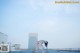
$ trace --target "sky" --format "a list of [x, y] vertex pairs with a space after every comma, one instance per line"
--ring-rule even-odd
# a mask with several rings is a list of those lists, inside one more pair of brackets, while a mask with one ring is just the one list
[[54, 1], [56, 0], [0, 0], [0, 32], [2, 32], [8, 35], [8, 42], [12, 42], [10, 43], [15, 44], [17, 43], [22, 45], [20, 46], [23, 48], [28, 48], [28, 41], [29, 33], [38, 33], [38, 40], [47, 40], [49, 42], [49, 46], [47, 47], [52, 48], [80, 48], [80, 4], [55, 4]]

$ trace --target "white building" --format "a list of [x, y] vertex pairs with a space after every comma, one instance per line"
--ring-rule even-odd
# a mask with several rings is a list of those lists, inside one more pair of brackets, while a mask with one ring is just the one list
[[36, 43], [38, 40], [38, 33], [29, 33], [29, 40], [28, 45], [28, 49], [35, 49], [36, 47]]
[[15, 49], [16, 50], [20, 50], [20, 44], [16, 44], [14, 45]]
[[12, 51], [20, 51], [21, 48], [19, 47], [22, 45], [18, 44], [11, 44], [11, 42], [8, 42], [9, 46], [9, 50]]
[[8, 39], [8, 36], [5, 34], [1, 32], [0, 33], [0, 44], [6, 44]]
[[0, 52], [8, 52], [9, 50], [9, 45], [7, 43], [8, 36], [5, 34], [1, 32], [0, 33]]

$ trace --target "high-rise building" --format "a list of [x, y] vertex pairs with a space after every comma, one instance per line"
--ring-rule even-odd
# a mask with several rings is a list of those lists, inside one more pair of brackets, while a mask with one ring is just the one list
[[8, 36], [5, 34], [1, 32], [0, 33], [0, 44], [6, 44], [7, 42]]
[[28, 49], [36, 49], [36, 44], [38, 40], [38, 33], [29, 33], [29, 40], [28, 45]]
[[0, 52], [9, 52], [9, 45], [7, 43], [8, 37], [9, 36], [1, 32], [0, 33]]

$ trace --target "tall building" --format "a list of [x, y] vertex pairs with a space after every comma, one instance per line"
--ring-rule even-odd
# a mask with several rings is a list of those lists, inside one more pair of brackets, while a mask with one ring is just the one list
[[1, 32], [0, 33], [0, 44], [6, 44], [7, 42], [8, 36], [5, 34]]
[[36, 49], [36, 43], [38, 40], [38, 33], [29, 33], [29, 40], [28, 45], [28, 49]]

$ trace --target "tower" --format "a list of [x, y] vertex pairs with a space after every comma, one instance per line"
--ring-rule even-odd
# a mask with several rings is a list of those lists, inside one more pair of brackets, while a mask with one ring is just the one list
[[28, 49], [36, 49], [36, 44], [38, 40], [38, 33], [29, 33], [29, 40], [28, 45]]

